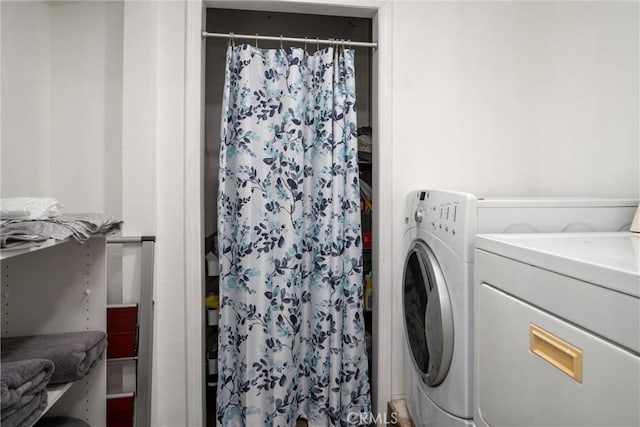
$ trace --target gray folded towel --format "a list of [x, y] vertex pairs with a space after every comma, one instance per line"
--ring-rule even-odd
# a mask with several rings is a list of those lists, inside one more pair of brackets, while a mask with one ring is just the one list
[[39, 235], [26, 234], [20, 230], [12, 230], [8, 231], [3, 231], [0, 235], [0, 249], [20, 249], [35, 246], [47, 240], [47, 238]]
[[7, 363], [3, 362], [0, 366], [0, 387], [1, 391], [0, 402], [0, 408], [5, 416], [5, 411], [16, 407], [24, 396], [32, 395], [44, 389], [49, 382], [54, 369], [53, 361], [42, 359], [26, 359]]
[[33, 425], [38, 418], [43, 412], [47, 405], [47, 390], [42, 390], [36, 393], [24, 397], [20, 400], [19, 406], [11, 410], [2, 411], [1, 423], [2, 427], [28, 427]]
[[2, 363], [18, 360], [34, 358], [50, 359], [56, 367], [50, 379], [51, 384], [70, 382], [83, 378], [103, 355], [107, 345], [106, 334], [101, 331], [83, 331], [67, 333], [6, 338], [0, 340], [1, 358]]

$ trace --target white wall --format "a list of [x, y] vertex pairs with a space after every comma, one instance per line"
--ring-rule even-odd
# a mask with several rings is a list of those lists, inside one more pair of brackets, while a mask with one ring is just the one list
[[31, 2], [2, 2], [2, 196], [56, 196], [65, 206], [65, 212], [100, 212], [121, 216], [121, 140], [122, 2]]
[[[400, 227], [405, 194], [420, 187], [452, 189], [486, 195], [521, 196], [564, 196], [639, 197], [639, 136], [638, 3], [586, 2], [421, 2], [398, 1], [393, 3], [393, 47], [394, 51], [393, 86], [393, 216], [394, 232], [392, 253], [402, 254]], [[394, 257], [394, 298], [393, 302], [394, 348], [404, 348], [401, 297], [402, 255]], [[392, 394], [403, 394], [402, 353], [394, 353]]]
[[2, 14], [0, 27], [2, 76], [1, 85], [1, 133], [0, 137], [1, 149], [0, 195], [4, 197], [21, 196], [44, 196], [48, 194], [49, 152], [49, 99], [50, 49], [49, 44], [51, 13], [50, 7], [42, 2], [11, 2], [5, 1], [0, 3], [0, 7]]
[[[184, 94], [185, 82], [185, 3], [180, 1], [146, 2], [124, 0], [123, 122], [123, 208], [125, 223], [125, 234], [137, 235], [156, 234], [154, 298], [155, 306], [153, 379], [151, 424], [155, 426], [187, 426], [186, 354], [185, 291], [185, 212], [194, 212], [194, 207], [185, 206], [184, 194], [185, 164]], [[124, 259], [125, 276], [135, 275], [135, 261]], [[192, 283], [188, 286], [201, 287], [201, 283]], [[202, 395], [189, 398], [201, 399]], [[200, 310], [200, 306], [191, 309]]]
[[540, 194], [615, 197], [638, 197], [640, 181], [639, 171], [640, 149], [639, 123], [640, 109], [639, 5], [638, 1], [623, 3], [598, 2], [549, 4], [544, 9], [544, 16], [540, 23], [538, 50], [539, 106], [537, 114], [539, 122], [538, 170]]
[[184, 190], [185, 169], [184, 158], [185, 131], [184, 127], [185, 53], [185, 5], [179, 2], [161, 2], [158, 7], [158, 28], [157, 75], [158, 92], [157, 105], [157, 205], [158, 235], [156, 269], [157, 288], [155, 309], [157, 313], [156, 322], [157, 338], [154, 356], [158, 366], [154, 379], [157, 398], [156, 412], [159, 426], [186, 426], [187, 399], [202, 399], [202, 395], [188, 396], [186, 392], [186, 334], [185, 309], [202, 311], [202, 305], [185, 308], [185, 294], [187, 286], [195, 286], [201, 289], [201, 283], [185, 283], [185, 212], [194, 212], [194, 207], [185, 205]]
[[97, 212], [121, 216], [122, 172], [121, 166], [122, 100], [122, 2], [100, 2], [52, 2], [51, 36], [50, 131], [50, 157], [49, 194], [64, 202], [66, 212]]

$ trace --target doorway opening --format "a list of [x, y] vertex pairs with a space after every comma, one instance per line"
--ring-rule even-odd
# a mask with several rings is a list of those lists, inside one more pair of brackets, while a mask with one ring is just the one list
[[[206, 32], [269, 35], [280, 34], [302, 38], [306, 36], [310, 39], [307, 45], [287, 42], [286, 46], [304, 47], [309, 54], [326, 47], [313, 43], [314, 38], [371, 42], [372, 38], [372, 19], [362, 18], [278, 12], [209, 8], [206, 13]], [[372, 163], [371, 80], [371, 49], [359, 48], [355, 50], [356, 107], [358, 130], [358, 165], [360, 169], [362, 237], [363, 244], [364, 312], [369, 378], [372, 378], [373, 304], [372, 216], [373, 212], [372, 187], [373, 168]], [[229, 41], [223, 38], [209, 38], [206, 43], [205, 63], [204, 172], [204, 208], [205, 256], [211, 259], [217, 255], [216, 240], [217, 206], [221, 112], [225, 75], [225, 59]], [[206, 426], [216, 426], [216, 393], [218, 382], [218, 321], [213, 317], [217, 311], [215, 301], [219, 300], [218, 277], [209, 271], [205, 281], [205, 301], [209, 301], [205, 334], [206, 388]], [[233, 42], [237, 44], [245, 43], [264, 49], [276, 49], [282, 47], [279, 41], [247, 40]]]

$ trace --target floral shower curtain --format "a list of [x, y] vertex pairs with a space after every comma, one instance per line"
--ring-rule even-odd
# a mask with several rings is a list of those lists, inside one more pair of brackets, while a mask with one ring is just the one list
[[362, 311], [362, 253], [357, 156], [354, 61], [353, 50], [328, 48], [309, 54], [302, 48], [260, 49], [247, 45], [228, 47], [222, 119], [218, 205], [218, 227], [220, 262], [220, 297], [218, 419], [225, 426], [293, 426], [297, 418], [306, 418], [310, 425], [358, 425], [371, 411]]

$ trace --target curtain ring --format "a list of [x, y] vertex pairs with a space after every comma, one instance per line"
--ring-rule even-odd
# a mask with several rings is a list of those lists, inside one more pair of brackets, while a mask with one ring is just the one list
[[304, 49], [306, 52], [307, 48], [307, 38], [305, 35]]
[[320, 50], [319, 45], [319, 38], [318, 36], [316, 40], [317, 44], [317, 50]]
[[280, 48], [283, 49], [283, 36], [281, 33], [280, 38]]
[[259, 48], [258, 43], [258, 33], [256, 33], [255, 36], [256, 36], [255, 40], [256, 48]]

